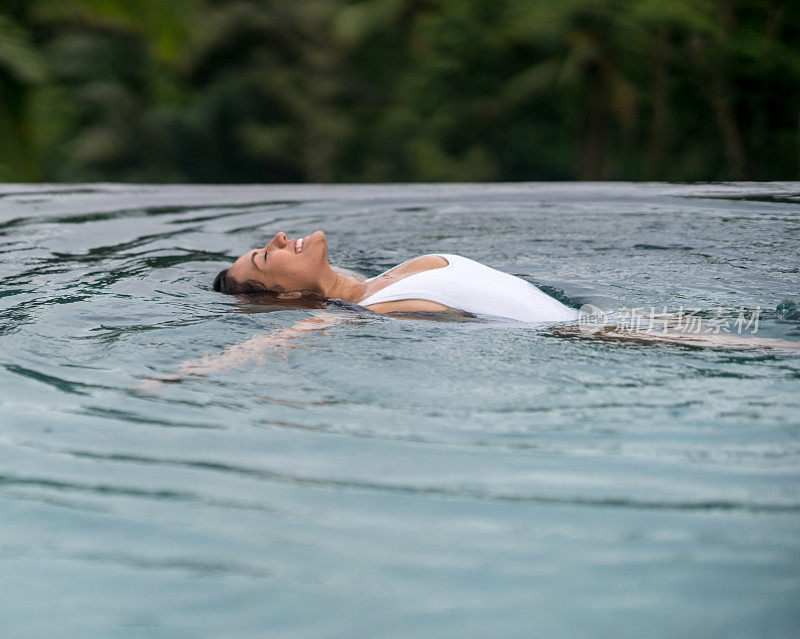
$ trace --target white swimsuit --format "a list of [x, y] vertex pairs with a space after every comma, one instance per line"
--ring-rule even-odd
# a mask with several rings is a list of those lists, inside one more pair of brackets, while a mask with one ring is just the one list
[[[445, 258], [448, 262], [447, 266], [416, 273], [391, 284], [357, 303], [363, 307], [382, 302], [412, 299], [421, 299], [440, 303], [452, 308], [472, 313], [502, 317], [527, 322], [558, 321], [570, 321], [578, 318], [578, 312], [546, 294], [535, 286], [520, 278], [497, 270], [465, 257], [452, 254], [432, 254]], [[373, 280], [390, 271], [385, 272], [366, 281]]]

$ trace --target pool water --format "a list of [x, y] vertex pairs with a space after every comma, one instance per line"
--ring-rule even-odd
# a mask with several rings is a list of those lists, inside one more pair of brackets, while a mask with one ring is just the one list
[[800, 300], [800, 183], [681, 185], [677, 184], [545, 184], [343, 186], [0, 185], [0, 617], [3, 637], [681, 637], [796, 637], [800, 629], [800, 355], [773, 350], [691, 349], [677, 345], [571, 337], [538, 326], [487, 317], [467, 322], [386, 317], [350, 305], [332, 308], [346, 320], [247, 364], [143, 392], [143, 379], [171, 375], [182, 363], [311, 317], [313, 309], [267, 306], [213, 293], [209, 282], [226, 263], [283, 230], [292, 238], [325, 229], [333, 263], [373, 276], [415, 255], [453, 252], [524, 278], [574, 307], [695, 309], [708, 318], [722, 308], [759, 315], [758, 336], [800, 342], [800, 318], [783, 310]]

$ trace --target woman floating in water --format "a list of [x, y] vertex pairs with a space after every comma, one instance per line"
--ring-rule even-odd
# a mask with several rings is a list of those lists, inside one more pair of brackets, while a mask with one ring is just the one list
[[250, 251], [242, 256], [230, 267], [219, 274], [213, 284], [214, 290], [226, 293], [270, 293], [278, 299], [298, 299], [304, 296], [338, 299], [354, 303], [378, 313], [459, 311], [489, 315], [529, 322], [572, 321], [578, 319], [578, 312], [546, 294], [525, 280], [496, 270], [467, 258], [451, 254], [430, 254], [411, 259], [375, 277], [366, 280], [346, 271], [336, 270], [329, 263], [326, 236], [321, 230], [304, 238], [290, 239], [283, 233], [279, 233], [263, 248]]
[[[451, 254], [430, 254], [413, 258], [370, 279], [329, 264], [326, 236], [321, 230], [303, 238], [291, 239], [279, 232], [265, 247], [248, 251], [215, 277], [212, 288], [220, 293], [262, 296], [276, 300], [344, 300], [378, 313], [400, 316], [461, 319], [480, 314], [539, 324], [550, 334], [561, 337], [612, 340], [646, 343], [665, 342], [699, 348], [766, 348], [799, 351], [800, 343], [746, 336], [711, 334], [696, 331], [689, 335], [668, 316], [661, 316], [658, 332], [635, 331], [612, 325], [581, 325], [579, 313], [522, 279], [499, 271], [467, 258]], [[158, 381], [177, 381], [182, 378], [240, 365], [262, 357], [267, 350], [287, 348], [294, 338], [308, 331], [323, 329], [346, 320], [352, 316], [325, 310], [288, 328], [264, 335], [258, 335], [243, 343], [228, 347], [218, 354], [185, 363], [174, 377]]]

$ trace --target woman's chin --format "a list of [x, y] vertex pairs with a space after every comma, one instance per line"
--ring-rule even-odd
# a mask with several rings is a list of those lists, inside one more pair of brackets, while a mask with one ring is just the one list
[[304, 242], [303, 250], [305, 250], [305, 246], [313, 244], [316, 245], [319, 243], [323, 244], [327, 247], [327, 239], [324, 232], [320, 230], [318, 230], [303, 238], [303, 244]]
[[325, 234], [322, 230], [318, 230], [311, 234], [310, 238], [314, 243], [315, 247], [320, 251], [325, 262], [329, 261], [328, 260], [328, 254], [327, 239]]

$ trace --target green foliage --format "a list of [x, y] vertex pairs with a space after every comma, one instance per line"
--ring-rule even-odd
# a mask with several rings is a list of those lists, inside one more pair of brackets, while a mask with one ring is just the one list
[[700, 180], [800, 178], [800, 5], [794, 0], [246, 0], [8, 0], [0, 10], [0, 180], [200, 182], [341, 181], [468, 181], [558, 179]]
[[33, 45], [27, 32], [18, 24], [0, 13], [0, 179], [20, 179], [25, 180], [36, 179], [40, 177], [35, 157], [35, 126], [30, 115], [30, 96], [31, 88], [40, 85], [45, 79], [45, 65], [39, 53]]

